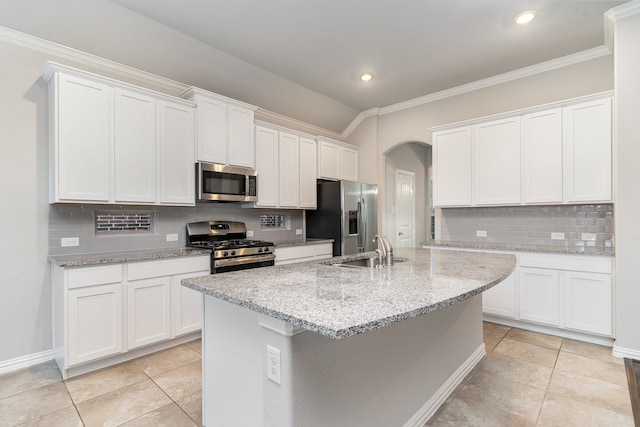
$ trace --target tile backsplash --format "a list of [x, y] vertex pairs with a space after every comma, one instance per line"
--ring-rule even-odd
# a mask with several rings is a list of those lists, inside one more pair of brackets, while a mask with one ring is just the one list
[[[593, 205], [520, 206], [504, 207], [445, 208], [441, 212], [441, 241], [508, 243], [553, 246], [562, 246], [573, 247], [578, 246], [613, 247], [614, 225], [613, 204]], [[477, 231], [486, 231], [486, 237], [477, 237]], [[555, 239], [551, 239], [553, 232]]]
[[[205, 203], [190, 207], [123, 206], [91, 205], [71, 205], [55, 204], [49, 205], [49, 255], [58, 255], [166, 248], [176, 248], [186, 246], [186, 223], [211, 220], [219, 220], [242, 221], [254, 233], [252, 238], [276, 242], [289, 241], [301, 241], [305, 235], [296, 235], [296, 229], [304, 229], [304, 212], [300, 210], [288, 210], [243, 208], [237, 205], [213, 203]], [[96, 214], [110, 214], [118, 218], [124, 213], [130, 215], [138, 212], [152, 215], [153, 232], [96, 232]], [[260, 216], [265, 214], [286, 216], [288, 220], [287, 228], [265, 229], [260, 227]], [[79, 246], [61, 247], [61, 238], [79, 237]], [[178, 241], [167, 241], [166, 234], [178, 234]]]

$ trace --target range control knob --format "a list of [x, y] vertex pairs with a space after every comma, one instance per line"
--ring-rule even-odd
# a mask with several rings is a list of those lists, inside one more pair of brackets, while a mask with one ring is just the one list
[[263, 249], [262, 248], [258, 248], [257, 252], [260, 253], [262, 253]]
[[231, 251], [231, 256], [235, 256], [236, 255], [236, 251], [234, 250]]
[[225, 257], [229, 255], [228, 251], [224, 251], [223, 256], [225, 256]]
[[263, 252], [267, 253], [268, 251], [269, 253], [269, 248], [267, 247], [266, 246], [263, 250]]

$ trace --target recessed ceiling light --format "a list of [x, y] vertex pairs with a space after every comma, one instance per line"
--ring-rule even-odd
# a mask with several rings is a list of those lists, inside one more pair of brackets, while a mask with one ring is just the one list
[[370, 73], [363, 73], [360, 78], [363, 81], [367, 82], [373, 79], [373, 75]]
[[529, 23], [536, 17], [537, 11], [533, 10], [527, 10], [520, 13], [514, 17], [514, 22], [520, 25], [524, 25]]

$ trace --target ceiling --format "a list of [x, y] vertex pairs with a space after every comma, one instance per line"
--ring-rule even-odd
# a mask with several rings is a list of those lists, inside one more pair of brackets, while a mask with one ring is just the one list
[[[625, 1], [568, 0], [369, 0], [183, 0], [179, 1], [137, 0], [110, 0], [118, 4], [256, 66], [360, 111], [375, 107], [383, 107], [603, 45], [604, 41], [604, 13]], [[513, 21], [515, 14], [526, 9], [538, 10], [537, 18], [527, 26], [517, 26]], [[374, 79], [366, 84], [358, 77], [365, 71], [373, 73]]]

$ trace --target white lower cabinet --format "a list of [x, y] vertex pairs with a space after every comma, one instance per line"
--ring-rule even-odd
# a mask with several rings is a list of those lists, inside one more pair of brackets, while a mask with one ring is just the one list
[[200, 330], [202, 328], [203, 310], [203, 294], [197, 291], [188, 288], [181, 285], [181, 280], [204, 275], [209, 274], [209, 270], [202, 272], [190, 273], [178, 275], [172, 277], [172, 287], [173, 291], [172, 300], [172, 332], [173, 336], [178, 336]]
[[516, 314], [516, 294], [517, 274], [514, 272], [500, 283], [486, 291], [482, 293], [483, 305], [483, 312], [505, 317], [514, 318]]
[[610, 274], [573, 272], [565, 272], [563, 283], [565, 291], [565, 327], [574, 330], [592, 332], [604, 335], [612, 335], [612, 279]]
[[121, 283], [115, 283], [70, 290], [68, 296], [68, 365], [73, 365], [120, 353], [122, 349], [122, 308]]
[[558, 271], [546, 269], [521, 267], [519, 270], [519, 294], [518, 299], [519, 307], [518, 314], [520, 319], [552, 326], [558, 326], [559, 290]]
[[171, 282], [169, 277], [161, 277], [143, 280], [138, 280], [127, 283], [127, 348], [131, 349], [150, 344], [170, 338], [171, 334], [170, 325], [170, 312], [171, 308], [170, 299]]
[[202, 294], [181, 286], [181, 278], [209, 275], [210, 255], [201, 256], [186, 257], [121, 264], [65, 268], [53, 264], [52, 271], [53, 295], [53, 339], [54, 357], [64, 378], [118, 363], [154, 350], [153, 344], [171, 343], [170, 339], [199, 331], [202, 324]]

